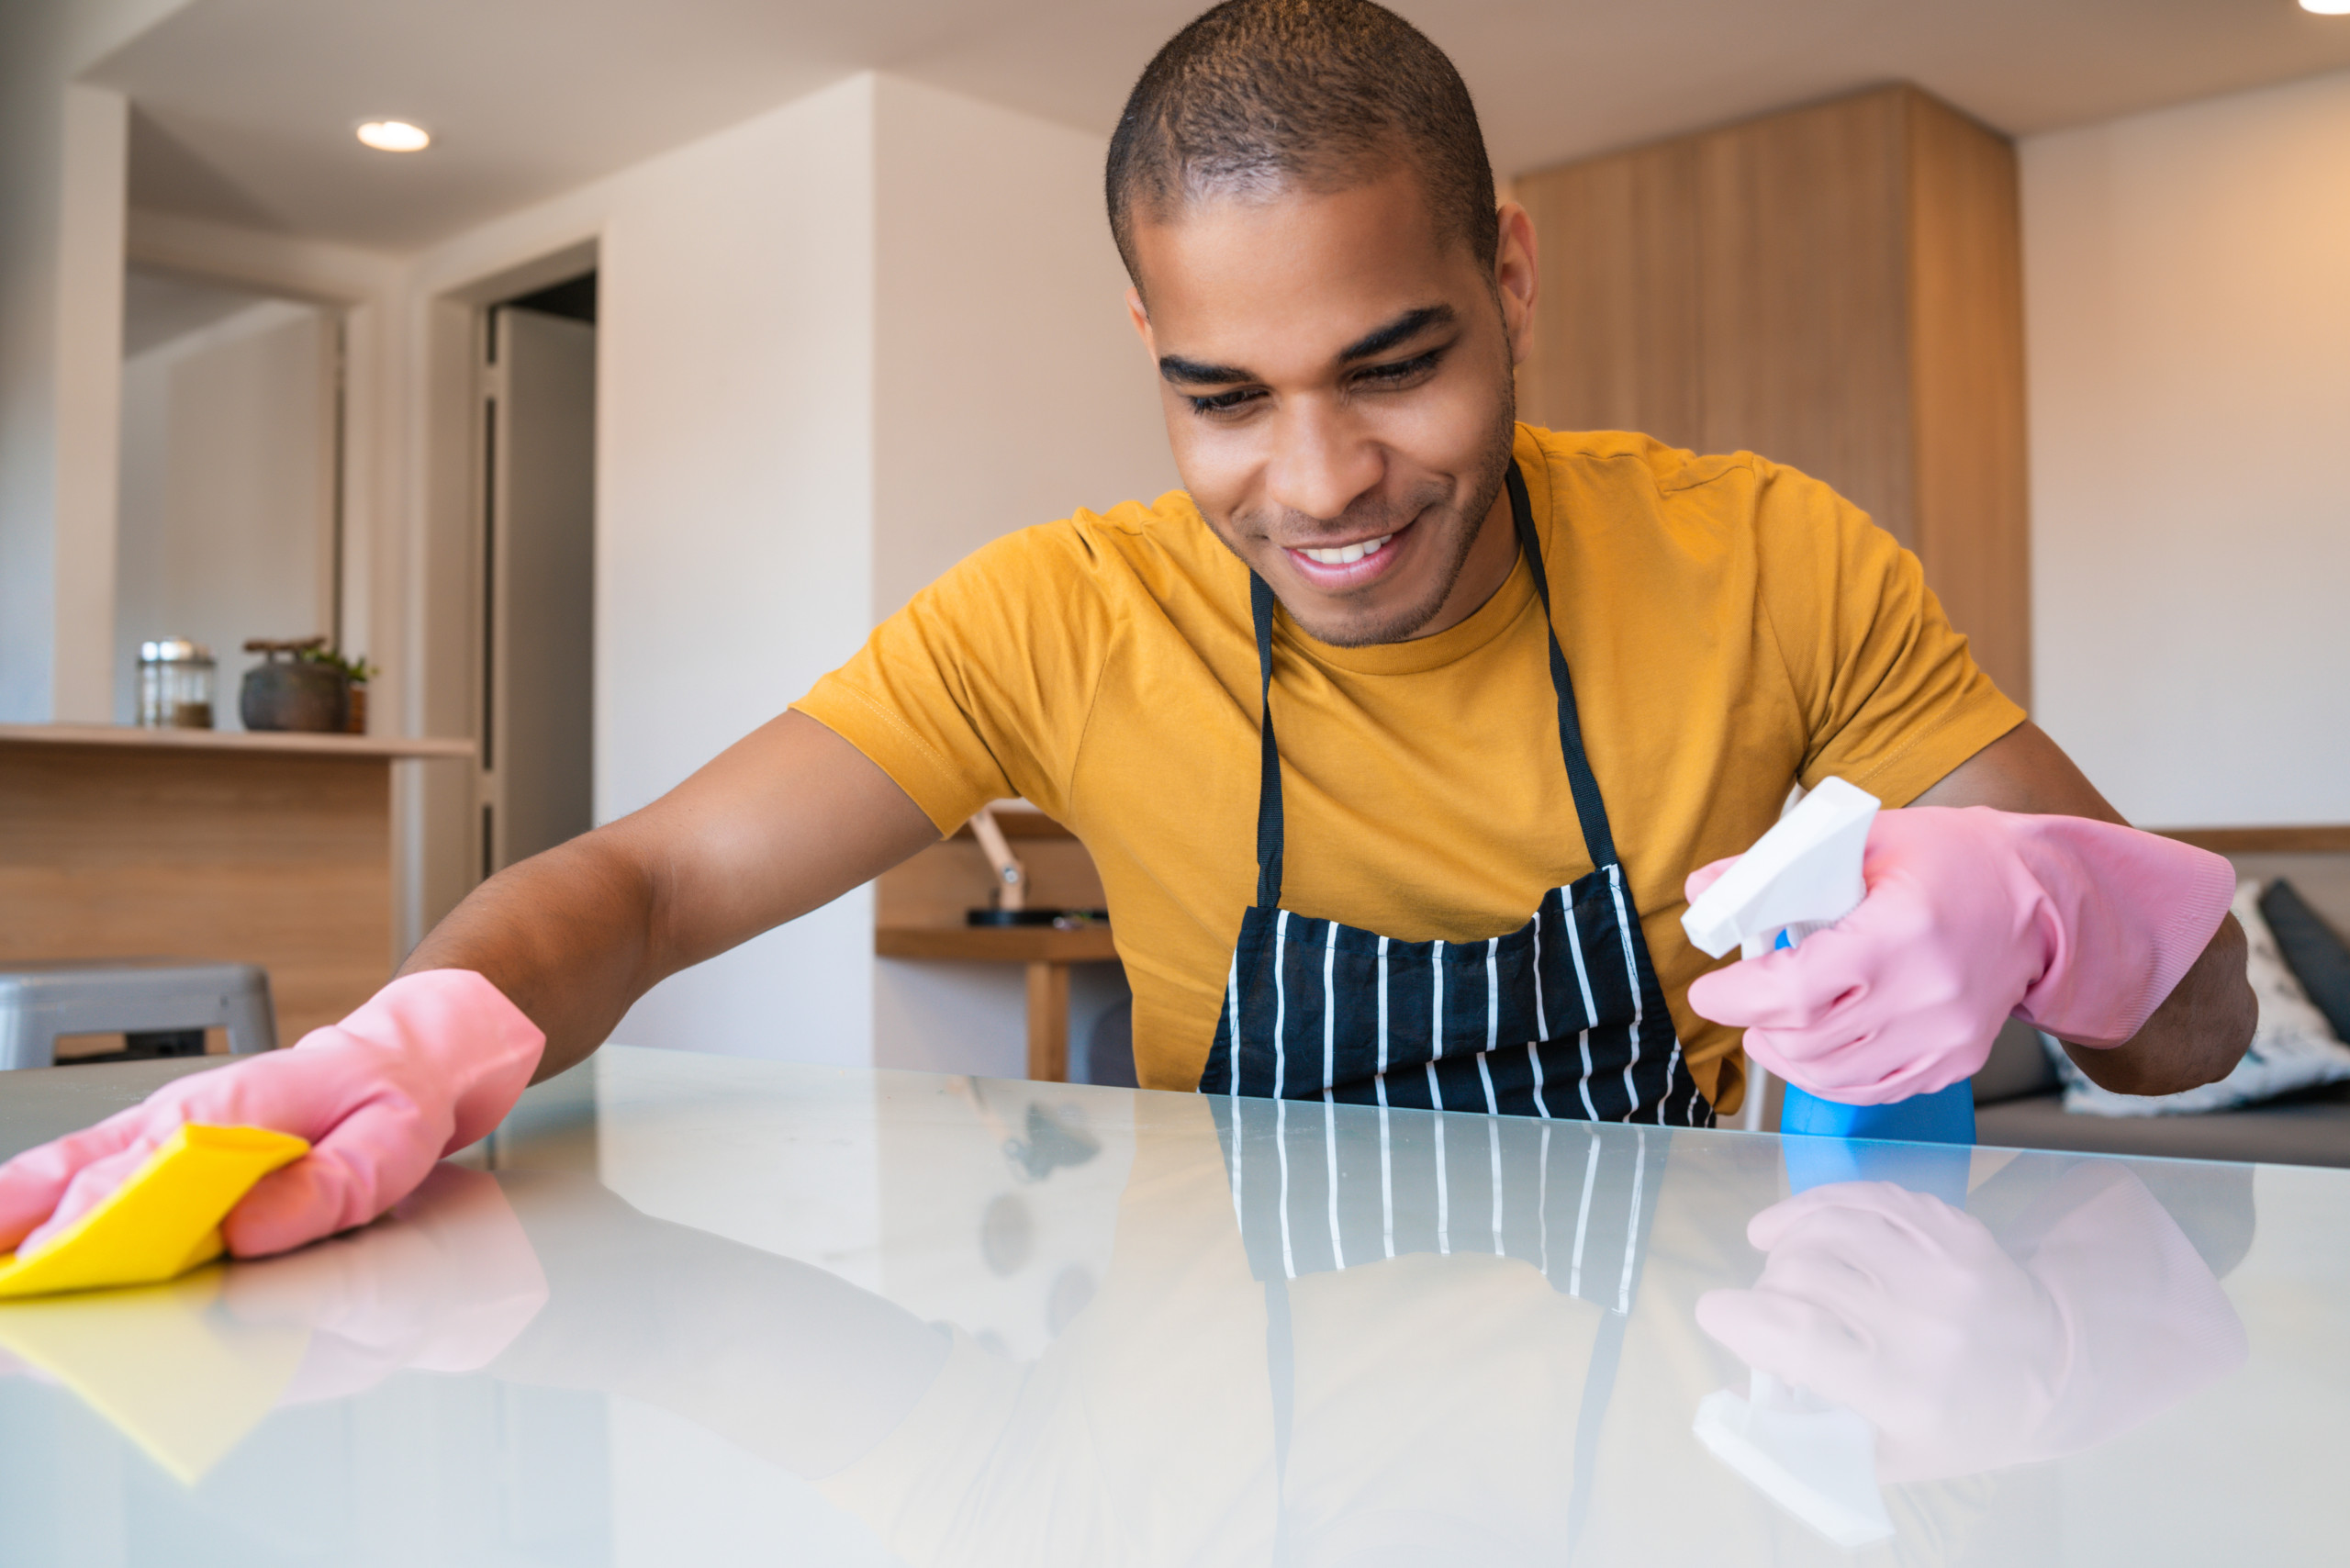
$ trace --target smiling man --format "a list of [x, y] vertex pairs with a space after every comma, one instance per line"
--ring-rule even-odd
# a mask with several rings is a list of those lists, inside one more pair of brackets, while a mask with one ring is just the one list
[[[21, 1158], [0, 1173], [0, 1241], [50, 1235], [184, 1120], [256, 1122], [311, 1137], [316, 1152], [257, 1187], [226, 1226], [236, 1251], [268, 1252], [372, 1217], [503, 1114], [525, 1082], [578, 1061], [657, 980], [827, 902], [919, 850], [992, 799], [1021, 794], [1076, 830], [1100, 867], [1135, 1002], [1136, 1070], [1150, 1087], [1703, 1126], [1741, 1100], [1744, 1050], [1807, 1087], [1860, 1103], [1942, 1087], [1969, 1076], [2010, 1014], [2047, 1029], [2102, 1084], [2148, 1093], [2210, 1081], [2242, 1055], [2253, 1017], [2224, 861], [2133, 832], [1975, 665], [1904, 550], [1822, 483], [1751, 454], [1698, 457], [1634, 434], [1548, 432], [1515, 421], [1512, 381], [1537, 305], [1536, 233], [1521, 207], [1497, 202], [1471, 97], [1448, 60], [1412, 27], [1366, 0], [1230, 0], [1171, 39], [1136, 85], [1109, 152], [1107, 205], [1185, 490], [1002, 538], [928, 588], [805, 699], [646, 810], [499, 874], [451, 914], [366, 1008], [286, 1052], [182, 1081], [125, 1116]], [[1837, 776], [1882, 798], [1861, 908], [1798, 949], [1710, 974], [1678, 924], [1691, 874], [1753, 842], [1791, 791]]]

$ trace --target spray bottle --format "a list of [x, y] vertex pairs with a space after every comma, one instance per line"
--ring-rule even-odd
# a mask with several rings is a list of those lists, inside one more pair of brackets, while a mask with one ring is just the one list
[[[1810, 792], [1684, 913], [1684, 924], [1695, 946], [1720, 958], [1735, 945], [1749, 958], [1793, 946], [1852, 912], [1864, 896], [1863, 858], [1868, 831], [1881, 804], [1875, 798], [1839, 778], [1830, 778]], [[1847, 1105], [1785, 1084], [1780, 1127], [1781, 1133], [1970, 1145], [1975, 1140], [1972, 1084], [1963, 1080], [1941, 1091], [1880, 1105]], [[1789, 1150], [1791, 1170], [1799, 1157]]]
[[[1700, 1402], [1694, 1433], [1707, 1449], [1773, 1500], [1846, 1551], [1891, 1539], [1896, 1531], [1875, 1477], [1875, 1432], [1863, 1417], [1755, 1370], [1745, 1395], [1724, 1389]], [[1809, 793], [1684, 913], [1684, 924], [1695, 945], [1717, 958], [1738, 946], [1748, 959], [1791, 946], [1851, 913], [1865, 896], [1864, 849], [1880, 801], [1841, 779], [1830, 778]], [[1964, 1206], [1975, 1128], [1971, 1081], [1962, 1081], [1942, 1091], [1883, 1105], [1845, 1105], [1785, 1083], [1779, 1131], [1811, 1136], [1785, 1137], [1781, 1147], [1793, 1192], [1848, 1181], [1887, 1181]]]

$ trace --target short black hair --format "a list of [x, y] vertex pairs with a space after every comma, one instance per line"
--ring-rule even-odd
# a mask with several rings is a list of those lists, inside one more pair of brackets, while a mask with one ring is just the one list
[[1130, 275], [1139, 284], [1131, 238], [1136, 210], [1162, 213], [1214, 194], [1265, 195], [1292, 186], [1327, 193], [1364, 183], [1398, 161], [1413, 164], [1425, 185], [1439, 235], [1464, 241], [1482, 266], [1492, 267], [1499, 233], [1492, 169], [1470, 93], [1449, 57], [1409, 22], [1370, 0], [1225, 0], [1189, 24], [1157, 53], [1135, 86], [1110, 144], [1105, 179], [1110, 227]]

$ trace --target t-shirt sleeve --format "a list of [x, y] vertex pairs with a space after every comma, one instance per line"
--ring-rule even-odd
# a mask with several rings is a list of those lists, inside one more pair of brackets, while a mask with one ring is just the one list
[[1065, 791], [1108, 641], [1110, 619], [1101, 578], [1113, 566], [1073, 520], [1025, 530], [995, 541], [961, 562], [878, 627], [860, 652], [792, 706], [841, 734], [904, 789], [943, 833], [951, 833], [982, 804], [1015, 795], [1066, 821]]
[[1755, 524], [1762, 604], [1807, 722], [1808, 743], [1798, 781], [1808, 790], [1827, 777], [1841, 777], [1896, 808], [1906, 804], [2025, 719], [2024, 711], [2001, 692], [1971, 656], [1966, 638], [1953, 628], [1924, 580], [1919, 560], [1830, 487], [1793, 469], [1761, 462]]

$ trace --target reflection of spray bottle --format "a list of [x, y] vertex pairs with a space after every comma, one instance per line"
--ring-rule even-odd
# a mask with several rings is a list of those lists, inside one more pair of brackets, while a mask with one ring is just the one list
[[1896, 1532], [1876, 1478], [1876, 1432], [1862, 1416], [1820, 1400], [1761, 1371], [1752, 1371], [1747, 1396], [1725, 1388], [1701, 1400], [1692, 1429], [1707, 1449], [1772, 1500], [1846, 1551], [1892, 1538]]
[[[1863, 871], [1866, 836], [1881, 802], [1841, 779], [1830, 778], [1810, 792], [1684, 912], [1684, 925], [1697, 946], [1717, 958], [1739, 945], [1747, 958], [1788, 946], [1850, 913], [1866, 893]], [[1847, 1105], [1786, 1084], [1780, 1126], [1782, 1133], [1971, 1145], [1975, 1137], [1971, 1082], [1962, 1081], [1938, 1092], [1881, 1105]], [[1814, 1182], [1852, 1178], [1822, 1172]], [[1789, 1150], [1791, 1171], [1798, 1157]]]

